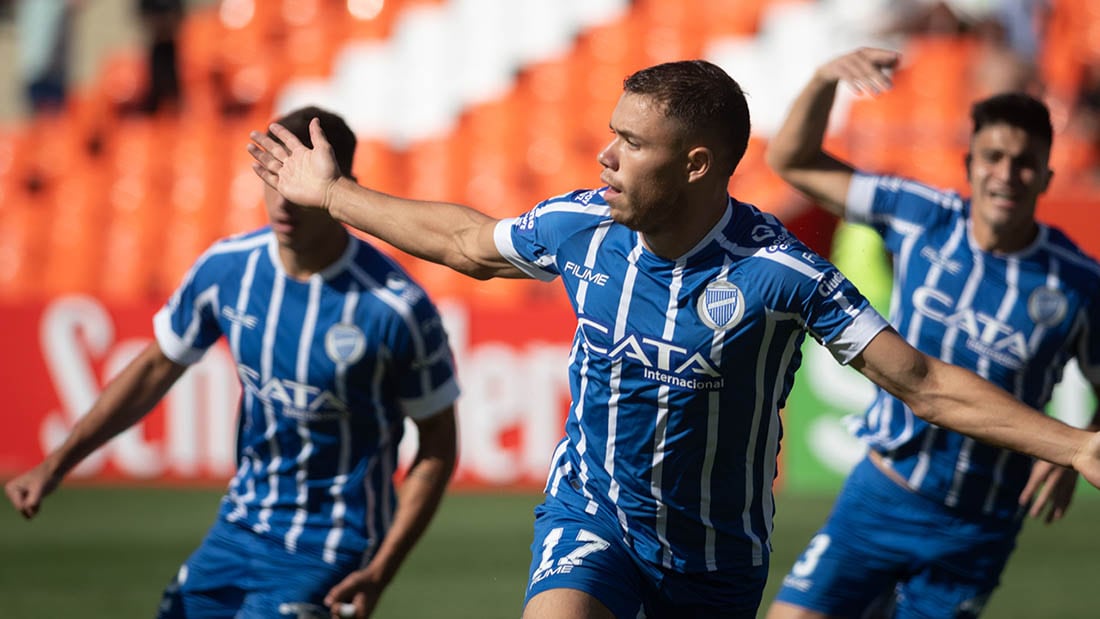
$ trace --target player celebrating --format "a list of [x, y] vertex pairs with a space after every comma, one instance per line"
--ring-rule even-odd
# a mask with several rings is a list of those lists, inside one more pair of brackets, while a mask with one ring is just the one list
[[[29, 519], [69, 470], [107, 440], [140, 420], [217, 339], [225, 335], [242, 385], [237, 447], [238, 467], [212, 529], [166, 590], [158, 613], [161, 618], [317, 616], [367, 616], [436, 511], [456, 461], [456, 433], [453, 404], [458, 394], [451, 353], [436, 310], [424, 292], [393, 262], [369, 244], [354, 237], [324, 211], [299, 207], [265, 186], [268, 227], [215, 243], [196, 263], [154, 321], [156, 339], [106, 389], [64, 443], [35, 468], [5, 485], [9, 500]], [[315, 118], [330, 136], [335, 158], [333, 173], [350, 177], [356, 138], [340, 117], [316, 108], [305, 108], [278, 119], [289, 135], [308, 141], [308, 123]], [[418, 428], [419, 448], [397, 500], [393, 478], [406, 417]]]
[[337, 218], [413, 254], [475, 277], [562, 278], [578, 318], [569, 365], [572, 402], [563, 439], [554, 453], [544, 501], [537, 510], [524, 617], [755, 617], [767, 575], [780, 411], [800, 360], [800, 345], [807, 333], [931, 420], [1081, 470], [1095, 483], [1100, 482], [1100, 437], [1040, 415], [974, 374], [923, 355], [905, 342], [834, 267], [791, 236], [775, 218], [729, 196], [726, 188], [749, 139], [749, 112], [739, 85], [718, 67], [701, 60], [658, 64], [629, 76], [611, 118], [612, 140], [598, 155], [604, 187], [549, 198], [521, 217], [498, 221], [463, 205], [404, 199], [372, 191], [338, 175], [320, 125], [311, 123], [312, 150], [276, 124], [270, 129], [283, 144], [254, 131], [250, 148], [258, 175], [295, 203], [321, 207]]
[[[891, 84], [887, 72], [899, 63], [896, 52], [865, 47], [823, 64], [801, 93], [768, 150], [768, 161], [784, 179], [834, 213], [875, 228], [894, 257], [893, 324], [916, 348], [985, 377], [1036, 410], [1046, 406], [1067, 362], [1075, 357], [1095, 391], [1100, 394], [1100, 265], [1084, 255], [1062, 232], [1035, 221], [1036, 202], [1050, 182], [1051, 121], [1045, 104], [1025, 94], [1000, 94], [974, 104], [972, 111], [973, 131], [966, 161], [970, 200], [908, 180], [858, 172], [821, 149], [838, 82], [844, 80], [863, 92], [881, 92]], [[1021, 525], [1025, 505], [1043, 481], [1047, 484], [1031, 510], [1034, 516], [1049, 508], [1048, 520], [1060, 517], [1069, 501], [1077, 475], [1040, 461], [1029, 484], [1031, 458], [970, 439], [929, 421], [888, 390], [880, 389], [856, 432], [870, 447], [868, 455], [851, 473], [829, 519], [793, 567], [768, 615], [769, 619], [857, 616], [877, 598], [894, 595], [897, 617], [976, 617], [999, 580]]]

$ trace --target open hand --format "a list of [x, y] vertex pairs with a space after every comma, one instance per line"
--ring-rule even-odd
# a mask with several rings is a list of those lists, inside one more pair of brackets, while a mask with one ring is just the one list
[[900, 63], [900, 54], [895, 51], [879, 48], [863, 47], [833, 59], [818, 68], [816, 74], [819, 79], [834, 82], [846, 81], [857, 93], [881, 94], [893, 86], [889, 73]]
[[279, 140], [274, 140], [266, 134], [256, 131], [251, 132], [248, 151], [256, 161], [251, 165], [255, 173], [270, 186], [280, 193], [285, 199], [301, 206], [327, 208], [327, 194], [340, 175], [332, 148], [322, 130], [318, 118], [313, 118], [309, 127], [313, 148], [306, 147], [292, 132], [277, 123], [270, 126], [271, 133]]
[[1063, 518], [1071, 502], [1078, 478], [1076, 471], [1041, 460], [1035, 461], [1027, 484], [1019, 497], [1020, 505], [1026, 505], [1031, 502], [1029, 517], [1040, 518], [1046, 512], [1044, 520], [1048, 524]]
[[1077, 452], [1074, 456], [1072, 462], [1072, 467], [1076, 471], [1090, 483], [1095, 487], [1100, 488], [1100, 432], [1092, 432], [1086, 443]]

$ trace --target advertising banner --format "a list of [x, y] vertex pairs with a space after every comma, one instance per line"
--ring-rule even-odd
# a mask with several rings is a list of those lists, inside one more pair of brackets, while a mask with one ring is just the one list
[[[439, 305], [456, 356], [463, 393], [459, 406], [460, 462], [456, 484], [541, 488], [551, 454], [561, 435], [569, 400], [566, 365], [574, 325], [570, 309], [551, 302], [522, 311], [482, 309], [472, 313], [465, 305], [443, 301]], [[63, 441], [78, 418], [87, 412], [106, 384], [152, 340], [152, 317], [158, 305], [111, 306], [87, 296], [64, 296], [43, 303], [0, 306], [0, 317], [7, 348], [0, 361], [3, 389], [9, 396], [4, 434], [0, 435], [0, 477], [9, 477], [32, 466]], [[225, 483], [234, 472], [234, 444], [240, 387], [228, 348], [220, 342], [187, 371], [153, 412], [82, 463], [70, 478], [168, 482]], [[408, 459], [415, 443], [407, 438], [402, 445], [402, 457]]]

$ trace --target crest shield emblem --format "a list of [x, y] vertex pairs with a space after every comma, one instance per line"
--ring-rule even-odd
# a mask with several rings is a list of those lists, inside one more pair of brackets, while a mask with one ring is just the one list
[[350, 365], [361, 359], [366, 349], [366, 336], [356, 325], [342, 324], [335, 324], [325, 333], [325, 350], [330, 359], [337, 363]]
[[740, 322], [744, 313], [744, 297], [740, 289], [730, 282], [722, 280], [709, 283], [697, 302], [697, 311], [701, 320], [711, 328], [715, 330], [725, 330], [731, 328]]

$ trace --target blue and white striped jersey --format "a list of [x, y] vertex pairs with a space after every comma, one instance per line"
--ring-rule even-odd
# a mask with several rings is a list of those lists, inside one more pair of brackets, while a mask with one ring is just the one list
[[428, 417], [451, 405], [458, 395], [451, 352], [438, 313], [427, 296], [395, 263], [369, 244], [351, 236], [343, 257], [305, 282], [290, 278], [283, 269], [274, 235], [265, 228], [218, 242], [204, 253], [154, 320], [156, 338], [165, 355], [182, 364], [194, 364], [219, 337], [226, 336], [242, 386], [237, 443], [238, 469], [222, 502], [220, 517], [281, 541], [289, 551], [312, 552], [327, 561], [372, 553], [391, 523], [396, 501], [392, 480], [405, 417]]
[[772, 490], [781, 431], [780, 414], [800, 361], [800, 346], [807, 332], [826, 345], [842, 364], [851, 360], [887, 324], [836, 268], [804, 246], [772, 216], [732, 199], [719, 223], [693, 249], [675, 261], [660, 258], [645, 248], [638, 233], [612, 221], [602, 190], [579, 191], [545, 201], [521, 217], [499, 222], [495, 239], [500, 253], [530, 276], [547, 281], [561, 275], [578, 318], [570, 360], [571, 403], [565, 437], [554, 454], [546, 491], [590, 514], [602, 510], [617, 517], [625, 537], [642, 557], [680, 571], [706, 571], [761, 564], [769, 547], [774, 509]]
[[[1085, 255], [1061, 231], [1041, 224], [1036, 240], [1026, 249], [1010, 254], [988, 253], [975, 246], [968, 221], [970, 201], [909, 180], [858, 174], [851, 179], [846, 212], [851, 221], [868, 224], [881, 234], [894, 259], [894, 286], [891, 303], [891, 322], [911, 344], [930, 355], [976, 372], [1036, 409], [1045, 408], [1068, 360], [1075, 357], [1089, 381], [1100, 384], [1100, 265]], [[922, 421], [898, 400], [880, 389], [868, 411], [854, 423], [856, 433], [887, 458], [914, 490], [957, 509], [1010, 519], [1019, 511], [1017, 499], [1028, 478], [1032, 461], [1028, 456], [992, 447]]]

